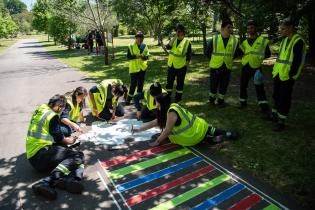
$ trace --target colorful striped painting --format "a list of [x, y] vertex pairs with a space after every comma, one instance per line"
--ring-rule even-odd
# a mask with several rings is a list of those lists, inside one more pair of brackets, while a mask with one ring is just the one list
[[212, 160], [204, 156], [195, 149], [172, 144], [166, 144], [164, 145], [140, 151], [129, 155], [116, 157], [106, 161], [100, 161], [100, 165], [105, 175], [111, 186], [106, 187], [110, 190], [112, 198], [114, 199], [118, 209], [150, 209], [154, 210], [175, 209], [192, 209], [196, 210], [211, 209], [227, 209], [232, 210], [255, 209], [273, 210], [280, 209], [288, 209], [288, 208], [246, 182], [242, 180], [223, 168]]

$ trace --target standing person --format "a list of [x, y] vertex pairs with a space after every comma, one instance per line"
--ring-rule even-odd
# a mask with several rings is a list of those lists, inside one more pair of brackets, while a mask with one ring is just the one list
[[213, 35], [208, 44], [206, 52], [206, 56], [210, 59], [209, 65], [210, 69], [210, 81], [209, 102], [214, 105], [217, 98], [218, 106], [222, 108], [226, 105], [224, 100], [227, 90], [230, 78], [230, 76], [233, 64], [233, 60], [236, 56], [240, 54], [238, 45], [239, 41], [233, 34], [232, 36], [233, 28], [233, 24], [231, 20], [224, 20], [221, 25], [221, 33], [219, 34]]
[[150, 146], [157, 146], [168, 138], [172, 143], [177, 144], [184, 146], [192, 146], [197, 144], [204, 140], [208, 141], [221, 142], [223, 138], [230, 139], [237, 139], [237, 134], [230, 131], [225, 131], [214, 127], [210, 125], [204, 120], [191, 113], [176, 103], [172, 103], [168, 94], [163, 93], [156, 97], [158, 109], [157, 119], [154, 120], [145, 124], [139, 128], [133, 128], [132, 132], [140, 132], [158, 126], [163, 130], [159, 137], [152, 143], [151, 142]]
[[61, 129], [63, 133], [66, 137], [70, 136], [72, 133], [76, 131], [82, 133], [83, 131], [79, 124], [80, 123], [84, 122], [84, 117], [82, 111], [85, 105], [85, 99], [87, 96], [87, 90], [83, 87], [78, 87], [73, 91], [71, 95], [66, 97], [67, 99], [67, 103], [65, 108], [62, 112], [60, 116], [61, 116], [61, 120], [62, 124], [61, 125]]
[[102, 36], [100, 32], [97, 30], [95, 35], [96, 47], [96, 54], [97, 56], [100, 52], [101, 48], [101, 46], [103, 46]]
[[250, 79], [254, 77], [254, 82], [258, 103], [261, 109], [264, 114], [270, 114], [270, 110], [266, 96], [264, 86], [261, 70], [261, 66], [264, 59], [270, 57], [271, 54], [269, 46], [269, 41], [266, 37], [262, 37], [262, 35], [258, 34], [257, 30], [257, 26], [254, 21], [250, 20], [247, 24], [247, 31], [248, 35], [247, 39], [243, 41], [240, 47], [244, 54], [242, 58], [242, 66], [243, 64], [240, 82], [240, 97], [239, 99], [241, 108], [245, 108], [247, 105], [247, 90], [248, 84]]
[[83, 189], [83, 185], [79, 182], [83, 179], [84, 161], [84, 154], [66, 146], [75, 143], [75, 138], [71, 137], [65, 137], [61, 132], [59, 115], [66, 106], [66, 98], [62, 95], [55, 95], [49, 100], [48, 104], [42, 104], [37, 108], [32, 117], [28, 131], [26, 141], [26, 156], [32, 166], [37, 170], [41, 172], [50, 172], [49, 176], [40, 180], [31, 186], [34, 194], [43, 196], [49, 200], [53, 200], [57, 198], [57, 193], [54, 188], [55, 187], [61, 188], [73, 193], [81, 193]]
[[192, 54], [191, 46], [191, 42], [185, 36], [185, 27], [181, 24], [177, 24], [176, 29], [176, 36], [166, 45], [166, 49], [169, 50], [168, 63], [168, 70], [166, 90], [170, 96], [172, 95], [173, 87], [175, 79], [176, 77], [176, 89], [175, 102], [178, 102], [182, 100], [182, 96], [184, 87], [185, 76], [187, 71], [187, 68], [190, 62]]
[[138, 94], [134, 97], [135, 105], [135, 106], [137, 110], [137, 119], [139, 120], [141, 119], [146, 120], [151, 119], [151, 120], [156, 118], [157, 108], [157, 104], [155, 98], [162, 93], [166, 93], [167, 91], [163, 89], [162, 88], [161, 84], [158, 82], [154, 82], [150, 87], [150, 88], [139, 94]]
[[276, 126], [274, 131], [282, 131], [285, 127], [285, 121], [287, 118], [291, 105], [291, 99], [293, 88], [295, 81], [300, 75], [305, 61], [306, 47], [305, 43], [299, 34], [296, 33], [295, 25], [293, 21], [289, 17], [281, 22], [280, 26], [280, 30], [281, 34], [284, 38], [280, 45], [280, 51], [272, 72], [274, 83], [273, 97], [274, 101], [274, 106], [272, 110], [272, 114], [271, 119], [277, 122]]
[[88, 53], [90, 56], [90, 52], [91, 53], [93, 52], [94, 40], [93, 42], [94, 36], [94, 31], [89, 31], [88, 35], [87, 36]]
[[143, 33], [139, 31], [139, 32], [136, 33], [135, 37], [135, 41], [134, 43], [129, 45], [128, 48], [127, 57], [129, 61], [130, 86], [127, 99], [126, 104], [130, 104], [131, 99], [135, 96], [134, 92], [137, 87], [137, 93], [141, 93], [143, 90], [144, 81], [145, 77], [145, 73], [148, 67], [147, 62], [149, 54], [149, 51], [147, 45], [143, 43], [144, 37]]
[[92, 111], [92, 115], [102, 120], [108, 121], [117, 117], [124, 116], [124, 108], [122, 103], [118, 103], [119, 98], [127, 92], [127, 88], [122, 84], [121, 80], [116, 79], [114, 80], [105, 80], [93, 87], [89, 91], [89, 104]]

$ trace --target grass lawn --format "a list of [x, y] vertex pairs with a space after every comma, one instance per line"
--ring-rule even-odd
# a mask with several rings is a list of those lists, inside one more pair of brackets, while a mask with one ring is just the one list
[[[209, 106], [207, 101], [208, 97], [209, 77], [208, 61], [202, 54], [202, 42], [193, 42], [193, 58], [187, 74], [182, 104], [191, 111], [206, 119], [210, 123], [218, 127], [239, 130], [242, 135], [239, 141], [232, 143], [227, 142], [220, 146], [215, 146], [215, 153], [229, 160], [230, 164], [237, 169], [242, 170], [273, 186], [280, 191], [295, 198], [301, 205], [310, 207], [315, 205], [313, 192], [315, 188], [315, 172], [314, 147], [315, 98], [312, 92], [315, 83], [314, 68], [309, 67], [305, 69], [302, 76], [295, 84], [293, 98], [293, 102], [288, 122], [288, 127], [286, 131], [281, 133], [272, 132], [273, 124], [260, 119], [259, 108], [256, 103], [256, 98], [253, 83], [249, 87], [249, 104], [246, 110], [238, 110], [240, 65], [236, 64], [232, 74], [226, 101], [230, 104], [224, 109]], [[115, 60], [108, 66], [104, 66], [103, 56], [88, 56], [85, 50], [67, 50], [63, 47], [55, 46], [50, 42], [41, 41], [43, 45], [49, 50], [51, 54], [70, 66], [79, 69], [88, 76], [98, 81], [109, 78], [119, 78], [129, 84], [128, 63], [126, 56], [127, 45], [134, 40], [127, 37], [115, 38]], [[149, 45], [150, 55], [149, 68], [146, 75], [146, 88], [154, 81], [159, 81], [164, 85], [166, 84], [167, 66], [167, 58], [161, 48], [152, 39], [148, 38], [144, 41]], [[268, 97], [271, 103], [272, 85], [271, 72], [272, 66], [265, 65], [263, 69], [265, 76], [265, 84]]]
[[14, 44], [17, 40], [18, 39], [0, 39], [0, 55], [5, 52], [6, 48], [7, 49]]

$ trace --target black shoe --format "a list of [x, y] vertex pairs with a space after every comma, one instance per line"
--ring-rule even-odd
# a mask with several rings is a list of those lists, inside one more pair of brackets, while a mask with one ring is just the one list
[[247, 108], [247, 104], [241, 103], [240, 102], [240, 106], [238, 108], [241, 110], [243, 110]]
[[239, 136], [238, 132], [233, 131], [229, 131], [227, 132], [226, 133], [225, 138], [229, 140], [236, 140], [240, 137]]
[[56, 187], [62, 190], [65, 190], [71, 193], [77, 194], [81, 194], [84, 188], [82, 184], [77, 180], [72, 177], [70, 178], [62, 178], [56, 181], [55, 186]]
[[54, 188], [52, 188], [48, 182], [43, 180], [41, 180], [36, 183], [32, 185], [32, 189], [35, 195], [40, 195], [44, 197], [49, 200], [56, 200], [57, 196], [57, 193]]
[[215, 100], [217, 99], [213, 97], [209, 97], [208, 102], [209, 100], [210, 105], [215, 105]]
[[286, 126], [284, 125], [286, 124], [281, 123], [277, 123], [274, 129], [273, 130], [273, 131], [278, 132], [280, 132], [284, 130]]

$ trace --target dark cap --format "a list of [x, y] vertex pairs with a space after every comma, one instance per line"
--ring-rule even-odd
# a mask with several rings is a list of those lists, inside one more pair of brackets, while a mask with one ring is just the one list
[[160, 95], [162, 92], [162, 88], [160, 83], [158, 82], [154, 82], [150, 87], [150, 95], [152, 95], [154, 97]]
[[281, 21], [281, 25], [282, 24], [286, 26], [296, 26], [297, 25], [296, 21], [292, 18], [290, 17], [288, 17], [284, 19]]
[[185, 29], [184, 25], [183, 25], [179, 23], [176, 25], [176, 26], [175, 30], [178, 31], [180, 31], [185, 33]]
[[135, 38], [139, 37], [143, 39], [144, 38], [144, 34], [140, 31], [138, 31], [135, 36]]
[[248, 20], [247, 25], [248, 26], [255, 26], [256, 28], [257, 25], [255, 21], [253, 20]]

